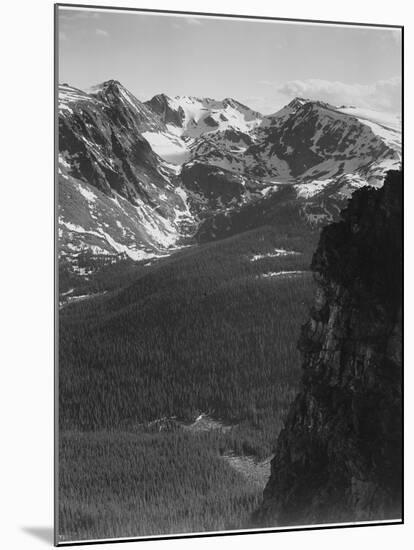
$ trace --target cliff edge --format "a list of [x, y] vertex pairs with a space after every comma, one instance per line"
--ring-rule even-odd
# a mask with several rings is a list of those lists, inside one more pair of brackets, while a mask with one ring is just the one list
[[284, 428], [280, 434], [271, 467], [271, 475], [264, 491], [263, 502], [253, 521], [262, 526], [313, 524], [335, 522], [397, 519], [401, 517], [402, 489], [402, 259], [402, 172], [389, 171], [382, 189], [363, 188], [355, 192], [338, 222], [324, 228], [311, 264], [319, 287], [309, 320], [303, 328], [299, 344], [303, 359], [303, 373], [301, 390], [292, 405]]

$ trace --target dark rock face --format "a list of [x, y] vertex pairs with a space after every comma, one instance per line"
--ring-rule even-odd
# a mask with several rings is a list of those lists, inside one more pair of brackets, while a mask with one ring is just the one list
[[284, 428], [279, 437], [263, 502], [255, 517], [256, 522], [263, 525], [311, 524], [333, 522], [393, 519], [401, 517], [402, 439], [402, 406], [401, 402], [402, 350], [401, 300], [402, 294], [402, 177], [400, 172], [393, 171], [388, 173], [384, 187], [379, 190], [364, 188], [354, 194], [340, 221], [324, 228], [312, 264], [319, 288], [311, 318], [303, 328], [299, 345], [303, 355], [302, 390], [293, 403]]
[[181, 175], [184, 187], [190, 192], [192, 209], [199, 213], [203, 211], [210, 212], [232, 204], [237, 204], [241, 197], [244, 190], [240, 176], [235, 175], [228, 171], [213, 165], [203, 164], [184, 165]]
[[172, 124], [178, 127], [182, 127], [185, 116], [184, 111], [181, 106], [176, 110], [171, 107], [168, 96], [164, 94], [158, 94], [148, 101], [144, 102], [144, 104], [160, 117], [161, 120], [166, 124]]
[[222, 132], [222, 138], [231, 142], [236, 143], [240, 143], [249, 146], [253, 143], [251, 137], [247, 134], [236, 129], [232, 128], [229, 128]]
[[160, 159], [152, 150], [149, 144], [141, 134], [141, 131], [162, 129], [162, 125], [146, 107], [129, 93], [116, 81], [109, 81], [104, 83], [96, 93], [89, 94], [71, 89], [61, 89], [61, 94], [70, 99], [72, 95], [76, 98], [67, 102], [66, 108], [61, 108], [59, 114], [59, 151], [66, 158], [70, 165], [70, 174], [74, 177], [91, 184], [110, 196], [113, 190], [132, 201], [138, 198], [148, 201], [151, 190], [149, 183], [155, 181], [161, 188], [165, 187], [165, 179], [160, 172]]
[[204, 122], [207, 126], [212, 127], [218, 127], [219, 125], [219, 123], [215, 120], [211, 117], [213, 116], [207, 116], [206, 118], [205, 116]]

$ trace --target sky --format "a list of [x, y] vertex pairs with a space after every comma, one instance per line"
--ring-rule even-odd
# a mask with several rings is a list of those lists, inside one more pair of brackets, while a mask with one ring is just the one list
[[232, 97], [265, 114], [275, 112], [296, 96], [326, 101], [335, 105], [349, 105], [396, 113], [401, 111], [401, 31], [397, 29], [266, 21], [129, 12], [59, 8], [58, 20], [59, 48], [59, 82], [85, 89], [109, 79], [117, 79], [140, 100], [146, 100], [159, 93], [164, 93], [170, 96], [188, 95], [218, 99]]

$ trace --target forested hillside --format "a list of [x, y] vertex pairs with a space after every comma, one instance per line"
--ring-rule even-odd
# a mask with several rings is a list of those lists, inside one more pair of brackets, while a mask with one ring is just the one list
[[62, 429], [91, 429], [114, 428], [121, 424], [149, 421], [162, 416], [178, 416], [189, 420], [201, 412], [209, 412], [225, 420], [257, 422], [266, 417], [270, 408], [284, 409], [290, 398], [290, 386], [295, 384], [298, 368], [298, 357], [294, 338], [306, 313], [313, 287], [308, 267], [315, 236], [297, 231], [281, 236], [270, 226], [184, 252], [175, 258], [167, 259], [142, 272], [131, 285], [89, 300], [65, 306], [60, 314], [60, 424]]

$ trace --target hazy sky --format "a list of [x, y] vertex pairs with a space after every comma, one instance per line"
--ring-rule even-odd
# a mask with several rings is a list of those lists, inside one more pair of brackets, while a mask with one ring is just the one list
[[74, 10], [59, 8], [59, 81], [84, 89], [108, 79], [117, 79], [141, 100], [148, 99], [161, 91], [171, 96], [190, 95], [216, 98], [233, 97], [264, 113], [274, 112], [295, 96], [320, 99], [336, 104], [348, 104], [396, 112], [400, 111], [401, 81], [401, 38], [399, 29], [365, 28], [296, 23], [249, 21], [237, 19], [222, 19], [125, 12]]

